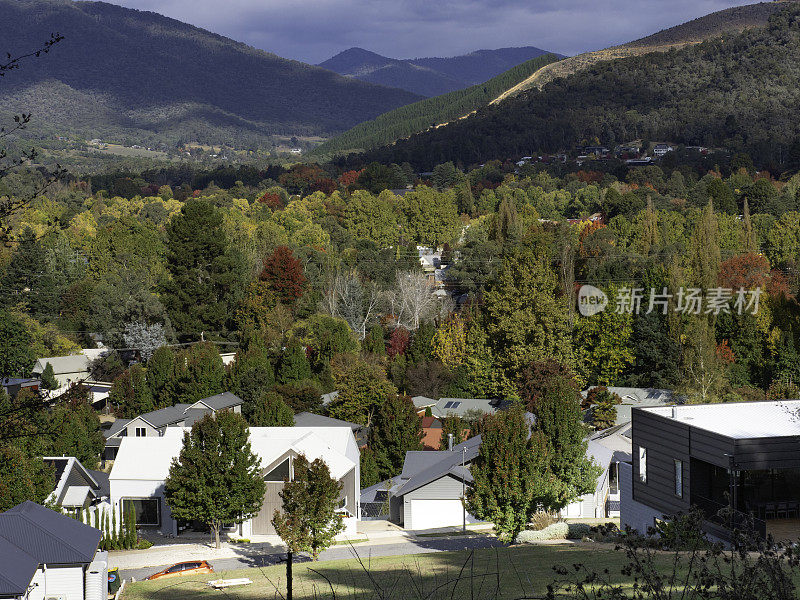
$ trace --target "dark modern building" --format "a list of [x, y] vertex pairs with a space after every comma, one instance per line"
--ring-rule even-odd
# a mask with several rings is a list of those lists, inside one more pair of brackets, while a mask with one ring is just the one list
[[632, 408], [632, 463], [620, 472], [620, 477], [630, 477], [629, 493], [623, 495], [621, 505], [621, 523], [643, 532], [658, 519], [697, 507], [705, 512], [707, 532], [724, 540], [727, 536], [727, 526], [752, 522], [761, 535], [769, 533], [780, 539], [800, 539], [800, 399], [764, 402]]

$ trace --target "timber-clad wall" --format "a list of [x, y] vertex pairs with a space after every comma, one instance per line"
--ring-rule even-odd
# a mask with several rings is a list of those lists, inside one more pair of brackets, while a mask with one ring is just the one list
[[[690, 440], [689, 427], [684, 424], [639, 410], [632, 409], [633, 500], [645, 504], [667, 515], [686, 511], [690, 508], [689, 497], [690, 465]], [[679, 498], [675, 493], [674, 468], [674, 459], [683, 460], [683, 497]], [[647, 448], [647, 483], [642, 482], [639, 477], [639, 447]]]
[[[735, 439], [692, 426], [686, 422], [659, 415], [637, 408], [632, 409], [632, 447], [633, 460], [632, 481], [633, 499], [669, 515], [679, 511], [686, 511], [690, 505], [690, 457], [724, 468], [729, 468], [729, 456], [733, 456], [737, 470], [756, 470], [800, 468], [800, 436], [741, 439]], [[683, 460], [683, 498], [678, 498], [674, 492], [674, 459]], [[639, 447], [647, 448], [647, 462], [648, 480], [646, 484], [639, 480]]]

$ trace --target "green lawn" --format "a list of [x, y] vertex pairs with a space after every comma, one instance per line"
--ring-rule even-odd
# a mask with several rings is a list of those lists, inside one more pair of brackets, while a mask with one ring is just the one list
[[[313, 600], [332, 597], [347, 599], [383, 597], [410, 600], [428, 597], [439, 599], [492, 598], [516, 598], [541, 594], [554, 576], [551, 566], [559, 564], [569, 567], [575, 563], [585, 563], [598, 572], [608, 568], [617, 581], [624, 581], [619, 569], [626, 563], [624, 553], [604, 546], [581, 545], [525, 546], [496, 549], [476, 550], [471, 560], [468, 551], [449, 552], [377, 558], [367, 562], [367, 549], [362, 549], [364, 568], [355, 559], [294, 565], [294, 598]], [[179, 600], [192, 598], [259, 599], [285, 597], [285, 565], [255, 569], [244, 569], [185, 579], [133, 583], [125, 587], [124, 600]], [[203, 583], [209, 579], [247, 577], [254, 581], [252, 585], [228, 589], [225, 593], [207, 588]], [[470, 592], [469, 581], [474, 581], [474, 589]], [[377, 586], [383, 590], [382, 595], [375, 592]], [[499, 595], [493, 592], [499, 586]]]

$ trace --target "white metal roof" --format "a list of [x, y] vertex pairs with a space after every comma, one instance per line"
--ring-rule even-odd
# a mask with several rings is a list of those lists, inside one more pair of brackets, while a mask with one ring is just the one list
[[[347, 456], [348, 445], [354, 434], [349, 427], [271, 427], [267, 428], [251, 427], [250, 440], [253, 452], [261, 458], [261, 464], [264, 469], [291, 450], [298, 454], [304, 454], [310, 461], [321, 457], [328, 466], [333, 477], [341, 478], [357, 464]], [[183, 441], [183, 434], [190, 428], [168, 427], [161, 437], [123, 437], [110, 476], [111, 480], [163, 481], [167, 478], [172, 459], [179, 455]]]
[[732, 438], [741, 439], [793, 436], [800, 436], [800, 400], [783, 400], [779, 401], [752, 402], [654, 407], [642, 408], [642, 410], [665, 417], [702, 429]]

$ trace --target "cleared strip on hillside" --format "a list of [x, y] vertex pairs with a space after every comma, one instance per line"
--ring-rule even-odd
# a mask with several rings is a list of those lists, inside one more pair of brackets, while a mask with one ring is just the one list
[[364, 122], [329, 140], [315, 149], [311, 155], [317, 158], [328, 158], [336, 155], [363, 151], [390, 144], [395, 141], [466, 116], [487, 104], [501, 93], [538, 71], [544, 66], [559, 60], [558, 55], [546, 54], [520, 64], [481, 84], [432, 98], [413, 103], [385, 113], [372, 120]]
[[671, 49], [677, 49], [727, 33], [738, 33], [748, 28], [765, 26], [770, 16], [788, 2], [774, 2], [747, 5], [725, 9], [661, 31], [654, 34], [626, 44], [595, 51], [583, 53], [543, 67], [525, 79], [496, 97], [490, 104], [495, 104], [524, 90], [534, 88], [540, 89], [548, 83], [558, 78], [565, 77], [601, 61], [640, 55], [653, 52], [665, 52]]

